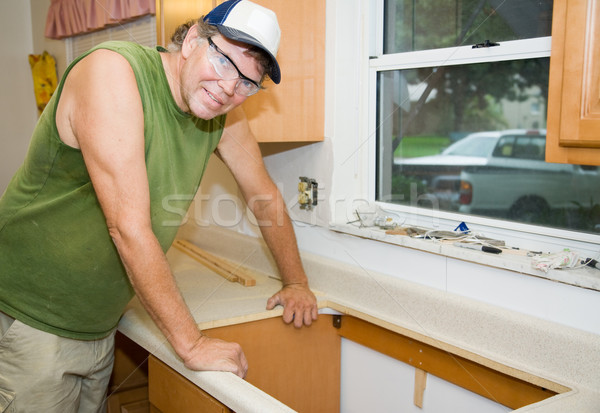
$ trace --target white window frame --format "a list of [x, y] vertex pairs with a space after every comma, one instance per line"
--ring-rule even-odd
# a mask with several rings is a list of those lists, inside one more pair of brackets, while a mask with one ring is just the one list
[[[550, 56], [551, 38], [547, 37], [520, 41], [518, 49], [512, 42], [502, 42], [512, 49], [510, 54], [506, 54], [507, 47], [501, 48], [472, 49], [470, 45], [432, 51], [420, 51], [403, 54], [403, 61], [398, 61], [398, 55], [382, 55], [383, 31], [376, 28], [383, 27], [383, 0], [329, 0], [328, 4], [327, 23], [328, 49], [336, 51], [328, 55], [327, 67], [326, 114], [326, 136], [332, 136], [334, 160], [332, 187], [330, 200], [332, 228], [338, 231], [343, 231], [348, 222], [356, 218], [354, 212], [358, 205], [375, 205], [403, 220], [405, 224], [450, 230], [463, 221], [474, 231], [503, 240], [516, 247], [553, 252], [568, 248], [597, 256], [600, 251], [600, 235], [577, 232], [442, 211], [428, 211], [423, 208], [375, 202], [376, 164], [376, 104], [376, 91], [377, 71], [423, 67], [423, 61], [434, 67], [441, 63], [450, 64], [475, 63], [492, 60], [513, 60], [517, 54], [524, 54], [528, 58]], [[347, 232], [357, 233], [355, 228]]]

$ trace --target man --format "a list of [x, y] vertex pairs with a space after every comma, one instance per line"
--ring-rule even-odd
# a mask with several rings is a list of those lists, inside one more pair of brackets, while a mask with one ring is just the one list
[[248, 366], [240, 346], [202, 335], [183, 300], [164, 256], [178, 228], [161, 224], [174, 218], [161, 205], [166, 195], [195, 193], [211, 153], [215, 151], [231, 171], [258, 220], [265, 240], [274, 256], [283, 280], [283, 288], [266, 302], [268, 309], [284, 305], [284, 321], [300, 327], [317, 319], [316, 301], [302, 267], [289, 217], [281, 223], [282, 197], [265, 170], [260, 151], [245, 119], [232, 111], [258, 90], [267, 74], [276, 84], [281, 80], [276, 55], [279, 43], [279, 26], [273, 12], [246, 0], [233, 0], [223, 3], [196, 24], [183, 26], [174, 37], [174, 51], [166, 53], [123, 42], [110, 42], [92, 50], [71, 65], [36, 127], [25, 163], [15, 175], [0, 203], [0, 411], [31, 412], [100, 412], [110, 373], [116, 322], [134, 292], [187, 367], [196, 370], [223, 370], [244, 377]]

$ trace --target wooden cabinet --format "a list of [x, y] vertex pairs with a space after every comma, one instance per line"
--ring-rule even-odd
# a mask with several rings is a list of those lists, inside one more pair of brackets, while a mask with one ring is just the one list
[[600, 0], [575, 1], [558, 0], [554, 1], [548, 108], [546, 160], [552, 162], [593, 165], [600, 165]]
[[151, 405], [155, 412], [166, 413], [192, 413], [196, 412], [215, 413], [231, 413], [230, 409], [192, 383], [165, 364], [151, 355], [149, 361], [149, 370], [150, 384], [149, 388]]
[[[325, 14], [325, 0], [286, 1], [280, 0], [254, 0], [255, 2], [273, 10], [277, 14], [282, 36], [277, 58], [280, 65], [282, 76], [281, 82], [277, 85], [270, 81], [265, 82], [266, 89], [251, 97], [242, 105], [249, 121], [250, 126], [258, 142], [315, 142], [324, 140]], [[192, 18], [196, 18], [208, 12], [221, 1], [211, 0], [157, 0], [157, 35], [159, 44], [166, 45], [175, 28], [180, 24]]]
[[196, 19], [208, 13], [216, 4], [216, 0], [156, 0], [157, 43], [165, 47], [169, 44], [171, 36], [178, 26], [192, 19]]
[[249, 98], [243, 105], [252, 130], [259, 142], [309, 142], [322, 141], [324, 137], [325, 41], [325, 0], [286, 1], [278, 0], [256, 0], [256, 2], [276, 12], [282, 33], [280, 46], [277, 58], [281, 68], [282, 81], [277, 85], [270, 81], [265, 83], [266, 89]]
[[118, 332], [115, 338], [115, 361], [109, 384], [108, 391], [107, 409], [108, 413], [137, 413], [148, 412], [149, 407], [148, 396], [148, 367], [147, 362], [148, 352], [122, 334]]

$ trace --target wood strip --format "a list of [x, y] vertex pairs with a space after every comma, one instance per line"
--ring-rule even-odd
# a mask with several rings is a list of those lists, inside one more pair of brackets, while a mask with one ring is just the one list
[[180, 241], [187, 244], [196, 252], [204, 258], [209, 261], [238, 278], [238, 282], [246, 286], [252, 286], [256, 284], [254, 276], [251, 270], [237, 263], [232, 262], [207, 252], [190, 243], [185, 241]]
[[424, 392], [426, 387], [427, 372], [421, 369], [417, 368], [415, 370], [414, 397], [414, 404], [418, 407], [422, 409], [423, 407]]
[[207, 252], [195, 245], [185, 240], [176, 240], [173, 244], [174, 247], [190, 256], [205, 266], [231, 282], [237, 282], [245, 286], [252, 286], [256, 285], [256, 281], [249, 269], [240, 265], [235, 264], [224, 259], [211, 254]]

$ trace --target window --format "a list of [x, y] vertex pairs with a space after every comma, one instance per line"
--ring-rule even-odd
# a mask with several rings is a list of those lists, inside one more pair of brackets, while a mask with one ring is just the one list
[[156, 20], [154, 15], [147, 15], [131, 22], [111, 27], [103, 30], [67, 38], [66, 43], [67, 66], [76, 58], [93, 47], [105, 41], [112, 40], [122, 40], [135, 42], [150, 47], [155, 47], [157, 43], [156, 28]]
[[552, 10], [553, 2], [549, 0], [383, 0], [382, 24], [376, 26], [379, 52], [370, 58], [371, 79], [369, 104], [376, 107], [376, 113], [370, 121], [376, 137], [374, 186], [375, 200], [390, 205], [417, 207], [421, 211], [431, 210], [468, 215], [465, 220], [482, 217], [594, 234], [600, 231], [600, 169], [574, 165], [559, 165], [545, 162], [545, 136]]

